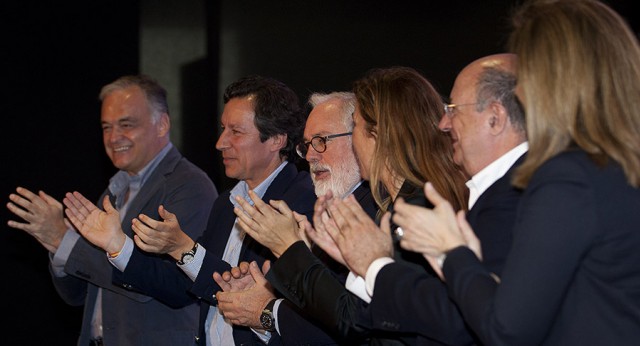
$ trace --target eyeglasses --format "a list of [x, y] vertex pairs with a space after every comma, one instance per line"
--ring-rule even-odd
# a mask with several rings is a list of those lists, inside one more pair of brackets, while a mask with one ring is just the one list
[[296, 152], [301, 158], [305, 159], [310, 144], [316, 152], [321, 153], [325, 152], [327, 148], [326, 145], [327, 141], [334, 138], [351, 135], [353, 132], [347, 132], [345, 133], [336, 134], [324, 136], [314, 136], [310, 141], [299, 143], [296, 147]]
[[474, 105], [478, 104], [477, 101], [476, 103], [458, 104], [446, 104], [446, 103], [443, 105], [445, 114], [447, 117], [452, 118], [455, 114], [454, 112], [456, 107], [458, 107], [470, 105]]

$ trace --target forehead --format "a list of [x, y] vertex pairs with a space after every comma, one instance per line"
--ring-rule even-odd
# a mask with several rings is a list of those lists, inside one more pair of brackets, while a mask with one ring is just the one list
[[480, 70], [474, 66], [472, 66], [463, 70], [458, 76], [455, 81], [452, 89], [450, 95], [451, 101], [454, 103], [464, 103], [473, 102], [473, 99], [475, 99], [475, 95], [476, 85], [478, 74]]
[[221, 118], [221, 125], [228, 127], [255, 128], [254, 120], [255, 114], [252, 101], [252, 97], [246, 97], [242, 98], [234, 98], [230, 100], [225, 104]]
[[343, 121], [339, 106], [336, 102], [332, 101], [330, 102], [326, 102], [315, 107], [308, 116], [304, 132], [306, 136], [310, 137], [319, 134], [331, 134], [345, 132], [347, 129]]
[[138, 86], [131, 86], [127, 88], [115, 90], [105, 97], [102, 103], [101, 110], [101, 118], [103, 121], [108, 120], [116, 120], [122, 118], [142, 117], [144, 115], [150, 115], [150, 114], [143, 91]]

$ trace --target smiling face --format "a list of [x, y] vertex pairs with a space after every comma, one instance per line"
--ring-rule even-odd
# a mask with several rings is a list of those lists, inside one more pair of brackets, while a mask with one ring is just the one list
[[230, 178], [244, 180], [252, 190], [268, 177], [282, 162], [278, 152], [286, 143], [286, 136], [277, 136], [269, 138], [264, 142], [260, 142], [260, 134], [254, 123], [255, 114], [252, 100], [253, 96], [239, 98], [232, 98], [225, 104], [221, 119], [222, 132], [216, 144], [216, 149], [221, 150], [226, 175]]
[[368, 132], [365, 121], [361, 115], [360, 110], [357, 104], [353, 116], [354, 123], [353, 136], [353, 147], [359, 166], [361, 175], [364, 180], [369, 180], [371, 171], [371, 163], [375, 149], [376, 139], [372, 134]]
[[107, 155], [118, 169], [126, 171], [131, 175], [136, 174], [149, 163], [168, 142], [169, 119], [167, 114], [162, 114], [157, 121], [153, 121], [151, 110], [141, 89], [135, 85], [126, 88], [113, 91], [103, 99], [101, 110], [101, 121], [103, 132], [103, 141]]
[[[360, 174], [352, 145], [351, 136], [342, 136], [327, 140], [326, 149], [323, 153], [318, 153], [310, 144], [305, 158], [309, 163], [310, 171], [317, 196], [324, 196], [329, 189], [337, 196], [344, 197], [360, 179]], [[331, 100], [316, 106], [310, 113], [306, 123], [303, 141], [308, 142], [315, 136], [325, 136], [343, 133], [350, 131], [343, 121], [343, 117], [337, 100]]]

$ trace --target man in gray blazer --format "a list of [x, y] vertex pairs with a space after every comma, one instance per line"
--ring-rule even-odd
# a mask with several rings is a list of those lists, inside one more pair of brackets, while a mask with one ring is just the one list
[[[130, 286], [117, 284], [112, 277], [113, 270], [124, 270], [134, 249], [131, 220], [142, 213], [158, 217], [158, 206], [163, 205], [178, 215], [185, 228], [193, 232], [192, 237], [197, 238], [206, 225], [211, 207], [218, 194], [207, 174], [183, 157], [170, 141], [169, 135], [170, 123], [165, 89], [147, 76], [124, 76], [103, 87], [100, 93], [102, 103], [101, 120], [105, 150], [118, 172], [110, 179], [110, 183], [97, 204], [104, 207], [110, 221], [109, 226], [116, 235], [108, 244], [93, 241], [97, 246], [75, 231], [64, 217], [62, 204], [42, 191], [36, 194], [19, 186], [11, 198], [7, 208], [26, 222], [9, 221], [9, 226], [23, 230], [34, 237], [51, 253], [50, 269], [55, 287], [62, 298], [70, 305], [84, 305], [83, 324], [77, 345], [186, 345], [192, 343], [197, 333], [199, 309], [196, 299], [175, 304], [167, 304], [132, 290]], [[163, 257], [144, 253], [155, 261], [174, 263]], [[88, 213], [97, 211], [95, 210], [83, 210]], [[75, 192], [75, 197], [84, 198]]]

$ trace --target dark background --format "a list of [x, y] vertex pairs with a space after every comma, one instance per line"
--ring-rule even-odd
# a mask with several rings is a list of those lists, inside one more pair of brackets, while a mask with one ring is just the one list
[[[484, 55], [502, 52], [508, 30], [508, 13], [516, 1], [345, 1], [340, 0], [278, 1], [205, 1], [208, 56], [182, 67], [183, 142], [178, 144], [184, 155], [207, 171], [221, 191], [234, 182], [225, 179], [215, 147], [222, 90], [226, 84], [243, 75], [257, 73], [278, 78], [294, 88], [304, 103], [310, 92], [345, 90], [369, 68], [399, 65], [411, 66], [422, 72], [443, 95], [447, 95], [457, 72], [471, 61]], [[88, 196], [98, 197], [115, 171], [104, 152], [99, 123], [99, 103], [97, 96], [101, 86], [122, 75], [140, 72], [139, 16], [142, 10], [139, 1], [79, 2], [11, 2], [1, 4], [3, 72], [1, 76], [3, 125], [0, 195], [6, 201], [17, 185], [36, 191], [41, 189], [60, 200], [67, 191], [78, 190]], [[0, 308], [4, 321], [0, 326], [0, 345], [75, 345], [81, 318], [81, 308], [68, 307], [57, 295], [50, 282], [47, 251], [26, 233], [7, 227], [6, 220], [16, 218], [3, 206], [0, 212], [1, 279]], [[631, 11], [631, 1], [609, 1], [629, 22], [638, 33], [638, 14]]]

